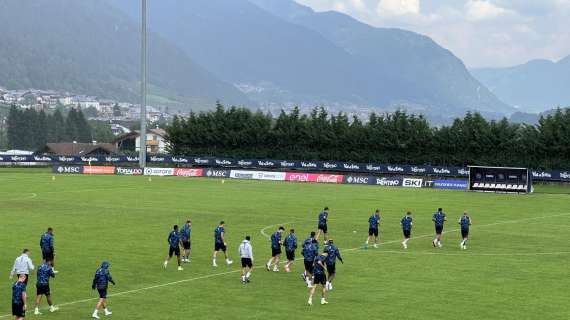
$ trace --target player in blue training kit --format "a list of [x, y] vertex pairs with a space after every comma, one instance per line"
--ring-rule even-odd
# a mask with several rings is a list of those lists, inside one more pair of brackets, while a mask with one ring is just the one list
[[318, 230], [315, 239], [318, 240], [321, 233], [321, 231], [324, 235], [325, 242], [328, 238], [328, 225], [327, 225], [329, 213], [329, 208], [325, 207], [323, 211], [319, 214], [318, 219]]
[[41, 312], [39, 310], [39, 306], [41, 301], [42, 295], [45, 295], [48, 303], [50, 312], [54, 312], [59, 309], [53, 304], [49, 283], [50, 278], [55, 278], [55, 274], [51, 265], [51, 261], [45, 262], [37, 269], [37, 274], [36, 291], [37, 289], [35, 304], [35, 308], [34, 315], [41, 315]]
[[283, 243], [282, 239], [282, 235], [284, 231], [284, 227], [280, 226], [276, 232], [272, 234], [270, 238], [271, 244], [272, 255], [268, 262], [267, 261], [266, 267], [267, 271], [271, 271], [271, 266], [273, 263], [273, 272], [279, 272], [278, 264], [279, 266], [280, 256], [282, 252], [281, 247]]
[[25, 319], [25, 314], [27, 307], [27, 295], [26, 290], [27, 286], [26, 284], [27, 278], [25, 274], [20, 274], [17, 281], [13, 284], [12, 289], [12, 314], [16, 320], [21, 320]]
[[312, 286], [313, 268], [314, 260], [318, 255], [318, 242], [315, 238], [315, 232], [311, 232], [310, 237], [304, 241], [301, 253], [304, 258], [304, 264], [305, 270], [302, 276], [304, 280], [307, 284], [307, 287], [311, 288]]
[[466, 210], [463, 214], [463, 216], [459, 219], [459, 223], [461, 227], [461, 230], [462, 240], [460, 244], [460, 248], [464, 250], [468, 248], [466, 245], [468, 240], [469, 234], [469, 230], [472, 223], [471, 219]]
[[375, 213], [368, 219], [369, 225], [368, 237], [366, 241], [364, 248], [367, 249], [368, 247], [369, 242], [373, 236], [374, 238], [374, 248], [378, 248], [379, 230], [379, 226], [381, 218], [380, 215], [380, 210], [376, 209]]
[[233, 261], [229, 260], [227, 252], [227, 244], [225, 238], [225, 225], [224, 221], [221, 221], [219, 225], [214, 231], [214, 237], [215, 243], [213, 257], [213, 267], [217, 267], [216, 259], [218, 251], [222, 251], [224, 254], [227, 265], [229, 265], [233, 263]]
[[332, 283], [336, 275], [336, 259], [338, 258], [341, 263], [344, 263], [339, 250], [334, 244], [332, 239], [329, 239], [327, 243], [324, 248], [324, 252], [328, 254], [326, 261], [325, 260], [328, 274], [328, 281], [326, 282], [326, 286], [327, 290], [333, 290]]
[[111, 283], [115, 286], [115, 283], [109, 271], [110, 263], [106, 261], [104, 261], [101, 266], [101, 267], [97, 269], [93, 280], [92, 287], [93, 290], [97, 289], [99, 296], [99, 300], [93, 313], [92, 317], [99, 320], [98, 311], [103, 307], [105, 316], [109, 316], [113, 313], [109, 310], [108, 310], [106, 301], [107, 297], [108, 284]]
[[175, 254], [177, 258], [178, 267], [178, 271], [182, 271], [183, 269], [181, 265], [181, 257], [180, 248], [181, 236], [179, 230], [179, 225], [174, 225], [173, 230], [169, 234], [167, 240], [169, 244], [169, 250], [168, 255], [165, 260], [163, 266], [165, 268], [167, 267], [168, 263]]
[[[55, 260], [54, 262], [55, 257], [54, 240], [53, 228], [49, 227], [46, 232], [41, 236], [40, 241], [40, 246], [42, 253], [42, 258], [44, 262], [51, 262], [52, 267], [53, 269], [55, 265]], [[59, 272], [53, 270], [56, 274]]]
[[312, 306], [312, 299], [315, 292], [317, 286], [320, 285], [322, 286], [321, 300], [321, 304], [329, 304], [326, 300], [326, 294], [327, 290], [326, 285], [327, 281], [326, 272], [326, 261], [328, 258], [328, 254], [326, 251], [316, 257], [315, 258], [313, 263], [314, 277], [312, 286], [310, 289], [308, 304]]
[[436, 236], [432, 243], [435, 248], [436, 246], [441, 248], [442, 247], [441, 240], [445, 221], [447, 221], [446, 216], [442, 209], [443, 208], [438, 208], [438, 211], [433, 215], [432, 219], [433, 223], [434, 221], [435, 227]]
[[411, 232], [413, 223], [412, 214], [409, 210], [401, 220], [401, 224], [403, 232], [404, 239], [402, 242], [403, 248], [407, 250], [407, 243], [409, 240], [411, 236]]
[[285, 239], [283, 243], [283, 245], [285, 248], [286, 255], [287, 261], [285, 265], [284, 266], [285, 272], [290, 272], [290, 268], [293, 263], [294, 263], [295, 259], [295, 251], [297, 248], [297, 239], [295, 235], [295, 231], [294, 229], [290, 229], [290, 233]]
[[181, 238], [181, 242], [184, 250], [182, 260], [182, 262], [187, 263], [191, 262], [190, 261], [191, 241], [191, 226], [192, 228], [191, 220], [187, 220], [182, 229], [180, 233]]

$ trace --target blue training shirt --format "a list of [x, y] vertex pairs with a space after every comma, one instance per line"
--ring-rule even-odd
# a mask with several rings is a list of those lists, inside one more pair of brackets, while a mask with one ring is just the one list
[[320, 255], [316, 257], [315, 256], [313, 264], [314, 268], [313, 272], [314, 272], [315, 275], [325, 274], [325, 270], [324, 267], [318, 262], [321, 262], [324, 266], [326, 263], [327, 257], [324, 256], [324, 255]]
[[92, 287], [95, 288], [103, 290], [108, 288], [108, 284], [109, 282], [113, 284], [115, 284], [110, 272], [109, 271], [109, 264], [106, 262], [104, 262], [101, 267], [97, 269], [94, 277]]
[[319, 222], [319, 225], [326, 225], [327, 223], [328, 216], [328, 212], [324, 211], [320, 213], [318, 218]]
[[172, 230], [174, 231], [171, 231], [168, 237], [168, 241], [171, 247], [174, 248], [178, 247], [180, 242], [180, 234], [178, 231]]
[[339, 249], [333, 244], [332, 244], [325, 246], [325, 251], [329, 252], [326, 260], [326, 264], [329, 265], [334, 265], [336, 262], [337, 257], [342, 263], [342, 257], [341, 257]]
[[313, 261], [316, 256], [318, 256], [318, 242], [316, 242], [314, 238], [309, 238], [305, 240], [303, 244], [303, 248], [301, 253], [306, 261]]
[[297, 239], [295, 235], [293, 234], [288, 234], [283, 243], [285, 248], [287, 251], [293, 251], [297, 249]]
[[441, 212], [436, 212], [433, 216], [432, 220], [434, 221], [436, 226], [443, 226], [445, 221], [445, 217], [446, 217], [445, 213]]
[[46, 232], [41, 237], [40, 242], [40, 246], [42, 251], [53, 251], [54, 249], [54, 240], [52, 235]]
[[402, 218], [401, 223], [403, 230], [410, 231], [412, 228], [412, 221], [413, 221], [412, 217], [406, 215]]
[[182, 229], [180, 234], [182, 242], [183, 241], [185, 241], [185, 242], [190, 240], [191, 232], [191, 227], [187, 224], [185, 224]]
[[281, 234], [280, 232], [276, 232], [271, 235], [271, 246], [273, 249], [277, 249], [280, 248]]
[[49, 279], [51, 278], [55, 278], [55, 274], [53, 271], [52, 267], [46, 263], [43, 263], [39, 268], [37, 272], [37, 284], [44, 285], [48, 285], [49, 283]]
[[471, 224], [470, 217], [468, 216], [462, 216], [460, 220], [460, 224], [462, 229], [469, 229], [469, 228]]
[[371, 229], [377, 229], [380, 222], [380, 218], [379, 214], [378, 216], [374, 214], [374, 215], [371, 216], [368, 221]]
[[215, 229], [214, 234], [216, 244], [217, 243], [222, 243], [224, 242], [222, 238], [222, 234], [226, 233], [225, 232], [225, 228], [221, 226], [219, 226]]
[[15, 304], [20, 305], [24, 304], [24, 302], [22, 298], [22, 293], [26, 292], [26, 283], [17, 281], [12, 287], [12, 303]]

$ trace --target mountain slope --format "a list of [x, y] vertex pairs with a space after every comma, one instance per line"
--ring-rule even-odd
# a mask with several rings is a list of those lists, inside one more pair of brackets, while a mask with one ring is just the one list
[[[176, 43], [199, 63], [225, 81], [240, 85], [249, 97], [267, 106], [276, 103], [305, 104], [336, 104], [343, 107], [352, 106], [389, 109], [400, 106], [429, 113], [459, 115], [465, 111], [474, 109], [491, 112], [506, 113], [513, 111], [471, 77], [461, 61], [426, 37], [400, 30], [374, 28], [341, 14], [333, 13], [322, 14], [288, 0], [215, 0], [201, 0], [185, 1], [163, 0], [150, 3], [151, 30]], [[111, 2], [126, 12], [132, 12], [132, 1], [119, 0]]]
[[570, 55], [556, 63], [548, 60], [534, 60], [522, 65], [506, 68], [489, 68], [475, 69], [471, 70], [474, 76], [487, 85], [495, 94], [508, 103], [518, 106], [522, 109], [535, 112], [539, 112], [559, 106], [570, 106], [570, 92], [569, 88], [570, 78]]
[[298, 4], [290, 0], [249, 0], [253, 3], [286, 20], [318, 32], [326, 38], [362, 61], [366, 61], [370, 71], [378, 75], [375, 79], [384, 90], [379, 90], [378, 95], [385, 95], [385, 91], [397, 97], [403, 97], [412, 102], [427, 106], [437, 106], [444, 111], [453, 111], [457, 109], [507, 113], [513, 111], [510, 107], [500, 101], [472, 76], [461, 61], [450, 52], [436, 44], [432, 39], [412, 32], [396, 29], [375, 28], [360, 22], [347, 15], [336, 12], [326, 12], [318, 13], [307, 7]]
[[[0, 60], [0, 84], [10, 88], [29, 88], [66, 90], [76, 93], [137, 102], [139, 95], [139, 69], [140, 41], [138, 25], [121, 12], [101, 1], [49, 0], [2, 0], [0, 4]], [[185, 53], [155, 34], [151, 34], [149, 41], [149, 79], [155, 94], [174, 97], [184, 102], [188, 106], [199, 107], [210, 106], [218, 99], [232, 103], [249, 103], [248, 99], [232, 86], [217, 79], [203, 68], [192, 62]]]

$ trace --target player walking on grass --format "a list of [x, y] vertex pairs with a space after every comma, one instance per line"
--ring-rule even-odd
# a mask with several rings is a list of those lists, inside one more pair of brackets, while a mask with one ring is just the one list
[[181, 263], [180, 248], [181, 238], [178, 225], [174, 225], [172, 230], [169, 234], [167, 240], [169, 244], [169, 251], [168, 255], [165, 260], [163, 266], [166, 269], [169, 262], [174, 255], [176, 255], [177, 259], [178, 266], [178, 270], [181, 271], [183, 270]]
[[25, 313], [27, 309], [27, 296], [26, 289], [27, 285], [26, 284], [27, 278], [25, 274], [20, 274], [17, 281], [13, 284], [12, 289], [12, 314], [16, 320], [21, 320], [25, 319]]
[[305, 270], [303, 274], [302, 273], [303, 280], [307, 283], [307, 287], [311, 288], [312, 286], [313, 271], [314, 261], [318, 254], [318, 242], [315, 238], [315, 232], [311, 232], [310, 237], [303, 242], [303, 246], [301, 254], [303, 255], [304, 259], [304, 264]]
[[409, 210], [401, 220], [401, 224], [403, 232], [403, 236], [404, 238], [402, 242], [402, 245], [404, 249], [408, 249], [407, 244], [411, 236], [411, 232], [413, 223], [412, 214]]
[[328, 252], [324, 252], [315, 258], [313, 263], [314, 277], [313, 283], [309, 291], [310, 291], [309, 295], [308, 304], [312, 307], [312, 299], [318, 285], [321, 285], [322, 289], [321, 294], [321, 305], [328, 304], [326, 300], [326, 295], [327, 289], [326, 285], [327, 281], [326, 276], [326, 261], [328, 258]]
[[329, 213], [329, 208], [325, 207], [323, 211], [319, 214], [318, 219], [318, 230], [315, 239], [318, 240], [321, 234], [322, 233], [323, 233], [325, 242], [328, 238], [328, 225], [327, 225]]
[[337, 258], [344, 264], [342, 257], [341, 257], [339, 249], [335, 246], [332, 239], [329, 239], [327, 244], [325, 246], [324, 250], [328, 255], [326, 261], [326, 267], [328, 275], [328, 280], [326, 283], [326, 290], [333, 290], [332, 283], [336, 275], [336, 260]]
[[290, 228], [290, 232], [285, 239], [283, 244], [285, 248], [286, 255], [287, 261], [285, 265], [284, 266], [285, 272], [290, 272], [290, 268], [293, 263], [294, 263], [295, 259], [295, 251], [297, 248], [297, 239], [295, 235], [295, 230]]
[[110, 262], [104, 261], [99, 269], [97, 269], [92, 283], [92, 288], [93, 290], [97, 289], [99, 296], [99, 300], [92, 315], [92, 318], [99, 319], [98, 313], [101, 308], [105, 309], [104, 310], [104, 315], [108, 316], [113, 313], [108, 309], [106, 300], [107, 298], [107, 292], [109, 283], [115, 284], [110, 272], [109, 273]]
[[192, 228], [191, 220], [187, 220], [183, 227], [182, 226], [181, 234], [180, 232], [181, 236], [182, 245], [184, 250], [183, 255], [182, 262], [188, 263], [190, 262], [191, 240], [191, 226]]
[[59, 309], [53, 304], [51, 294], [49, 283], [50, 278], [55, 278], [55, 273], [51, 264], [53, 262], [49, 261], [43, 263], [38, 269], [37, 274], [37, 278], [36, 289], [37, 291], [35, 303], [35, 308], [34, 315], [41, 315], [39, 308], [41, 301], [42, 296], [45, 295], [48, 303], [50, 312], [54, 312]]
[[248, 236], [247, 235], [240, 245], [239, 250], [238, 249], [241, 260], [242, 268], [242, 283], [246, 284], [250, 282], [250, 278], [253, 267], [254, 260], [253, 255], [252, 247], [250, 242], [252, 237]]
[[369, 233], [368, 237], [365, 243], [365, 247], [363, 248], [367, 249], [368, 247], [369, 242], [373, 236], [374, 238], [374, 248], [378, 248], [379, 230], [379, 226], [381, 218], [380, 215], [380, 210], [376, 209], [375, 213], [370, 217], [368, 221], [369, 223], [369, 229], [368, 233]]
[[271, 266], [273, 263], [273, 272], [279, 272], [278, 264], [279, 266], [280, 256], [282, 252], [281, 247], [283, 243], [282, 238], [282, 234], [285, 229], [281, 225], [276, 232], [271, 235], [271, 245], [272, 255], [268, 262], [267, 261], [266, 267], [267, 271], [271, 271]]
[[40, 241], [40, 246], [42, 253], [42, 258], [44, 262], [50, 262], [54, 273], [59, 273], [55, 269], [55, 265], [54, 256], [55, 258], [54, 239], [53, 228], [49, 227], [47, 230], [47, 232], [42, 235]]
[[10, 274], [10, 278], [11, 280], [15, 274], [18, 278], [23, 275], [25, 278], [25, 283], [27, 286], [29, 275], [35, 268], [29, 256], [31, 252], [27, 249], [24, 249], [22, 255], [15, 259], [14, 265]]
[[433, 215], [432, 220], [434, 222], [436, 235], [435, 239], [431, 242], [435, 248], [436, 246], [441, 248], [442, 247], [441, 240], [443, 232], [444, 224], [447, 221], [446, 216], [442, 209], [443, 208], [438, 208], [438, 211]]
[[467, 248], [467, 243], [469, 235], [469, 230], [472, 223], [471, 219], [467, 212], [468, 211], [465, 211], [459, 220], [459, 223], [461, 227], [462, 242], [461, 240], [460, 247], [461, 249], [466, 250]]
[[213, 255], [213, 267], [217, 267], [216, 259], [218, 251], [222, 251], [224, 254], [227, 265], [229, 265], [233, 263], [233, 261], [229, 260], [227, 253], [227, 244], [225, 240], [225, 225], [224, 221], [221, 221], [218, 227], [214, 230], [215, 246], [214, 252]]

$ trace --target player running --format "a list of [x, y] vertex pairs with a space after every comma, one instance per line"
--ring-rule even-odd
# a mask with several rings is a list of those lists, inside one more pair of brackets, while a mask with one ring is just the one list
[[182, 271], [180, 250], [181, 236], [179, 230], [179, 225], [174, 225], [172, 230], [169, 234], [167, 240], [169, 244], [169, 251], [168, 255], [165, 260], [163, 266], [166, 269], [169, 262], [175, 254], [177, 258], [178, 267], [178, 271]]
[[460, 248], [464, 250], [468, 249], [466, 245], [468, 240], [469, 234], [469, 230], [472, 223], [471, 219], [467, 212], [468, 211], [464, 211], [463, 216], [459, 219], [459, 223], [461, 226], [461, 230], [462, 240], [460, 244]]
[[411, 232], [413, 223], [412, 214], [409, 210], [401, 220], [401, 224], [403, 232], [403, 236], [404, 238], [402, 242], [402, 245], [404, 249], [408, 249], [407, 243], [409, 240], [411, 236]]
[[252, 237], [246, 236], [240, 245], [239, 250], [238, 249], [241, 260], [242, 266], [242, 283], [245, 284], [250, 282], [250, 278], [253, 267], [253, 254], [252, 247], [250, 242]]
[[42, 296], [45, 295], [48, 303], [50, 312], [54, 312], [59, 309], [53, 304], [51, 294], [49, 283], [50, 278], [55, 278], [55, 273], [51, 265], [52, 261], [47, 261], [40, 266], [37, 271], [37, 280], [36, 287], [37, 291], [35, 303], [35, 308], [34, 315], [39, 315], [43, 314], [39, 310], [40, 305]]
[[295, 259], [295, 251], [297, 248], [297, 239], [295, 235], [295, 230], [290, 228], [290, 232], [285, 239], [283, 243], [285, 249], [287, 261], [284, 267], [285, 272], [290, 272], [290, 268], [293, 263], [294, 263]]
[[272, 256], [267, 263], [266, 266], [267, 271], [271, 271], [271, 266], [273, 263], [273, 272], [278, 272], [279, 271], [278, 267], [281, 253], [282, 253], [281, 246], [283, 243], [282, 239], [282, 235], [284, 231], [284, 227], [280, 226], [276, 232], [271, 235], [271, 244]]
[[369, 242], [373, 236], [374, 238], [374, 248], [378, 248], [379, 230], [379, 226], [381, 218], [380, 215], [380, 210], [376, 209], [375, 213], [371, 216], [370, 217], [368, 221], [369, 223], [369, 230], [368, 232], [369, 234], [364, 247], [366, 250], [368, 247]]
[[438, 211], [433, 215], [432, 219], [433, 223], [434, 221], [435, 227], [436, 236], [432, 243], [435, 248], [436, 246], [440, 248], [442, 247], [441, 240], [445, 221], [447, 221], [446, 216], [442, 209], [443, 208], [438, 208]]
[[227, 244], [225, 240], [225, 225], [224, 221], [221, 221], [218, 227], [214, 230], [215, 246], [214, 252], [213, 255], [213, 267], [217, 267], [216, 258], [218, 252], [221, 251], [224, 253], [226, 264], [229, 265], [233, 263], [233, 261], [229, 260], [227, 253]]
[[310, 233], [310, 237], [303, 242], [303, 246], [301, 254], [303, 255], [304, 259], [304, 264], [305, 270], [302, 275], [303, 279], [307, 284], [307, 288], [311, 288], [312, 286], [313, 268], [314, 260], [318, 255], [318, 242], [315, 237], [315, 233], [314, 231]]
[[93, 313], [92, 317], [99, 320], [98, 311], [103, 307], [105, 316], [109, 316], [113, 313], [108, 309], [106, 300], [107, 296], [108, 284], [111, 283], [115, 286], [115, 283], [109, 271], [110, 263], [106, 261], [104, 261], [101, 266], [101, 267], [97, 269], [93, 280], [92, 287], [93, 290], [97, 289], [99, 296], [99, 300]]
[[182, 229], [180, 233], [182, 245], [184, 250], [182, 260], [182, 262], [187, 263], [191, 262], [190, 261], [191, 241], [191, 229], [192, 227], [191, 220], [187, 220]]
[[333, 290], [332, 283], [336, 275], [336, 260], [337, 258], [344, 264], [342, 257], [341, 257], [339, 249], [335, 246], [332, 239], [329, 239], [325, 246], [324, 250], [328, 255], [326, 261], [326, 267], [328, 275], [328, 280], [326, 283], [326, 290]]
[[[53, 228], [49, 227], [47, 230], [47, 232], [42, 235], [40, 241], [40, 246], [42, 253], [42, 258], [44, 262], [50, 262], [53, 269], [55, 265], [54, 256], [55, 258], [54, 239]], [[59, 272], [54, 269], [52, 271], [56, 274]]]
[[329, 213], [329, 208], [325, 207], [323, 211], [319, 214], [318, 219], [318, 230], [315, 239], [318, 240], [321, 233], [323, 233], [325, 241], [328, 240], [328, 227], [327, 225]]
[[313, 267], [314, 273], [314, 277], [313, 284], [310, 289], [308, 304], [312, 307], [312, 299], [318, 285], [322, 285], [321, 301], [321, 305], [328, 304], [326, 300], [326, 294], [327, 290], [326, 285], [327, 281], [326, 280], [326, 261], [328, 258], [328, 253], [325, 251], [314, 259]]
[[20, 274], [17, 281], [13, 284], [12, 289], [12, 314], [16, 320], [21, 320], [25, 319], [25, 314], [27, 307], [27, 296], [26, 289], [27, 285], [26, 284], [27, 278], [25, 274]]

